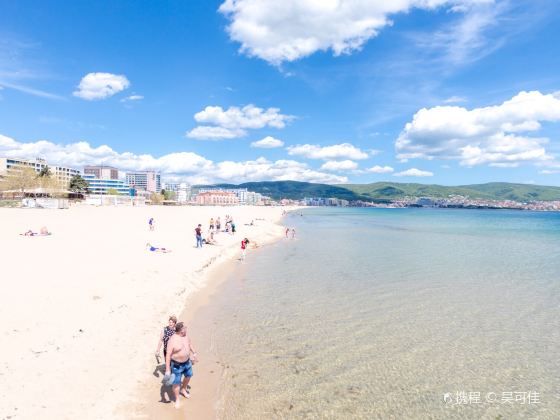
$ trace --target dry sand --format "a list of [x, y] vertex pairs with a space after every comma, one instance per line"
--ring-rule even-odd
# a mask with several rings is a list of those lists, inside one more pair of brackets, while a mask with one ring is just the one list
[[[154, 380], [153, 374], [158, 335], [170, 313], [182, 314], [188, 297], [207, 283], [209, 267], [239, 256], [239, 243], [244, 236], [261, 244], [282, 236], [284, 230], [279, 224], [283, 208], [269, 207], [99, 207], [77, 206], [68, 210], [0, 209], [0, 254], [1, 258], [0, 331], [2, 339], [0, 378], [0, 419], [76, 419], [147, 418], [141, 403], [147, 383]], [[193, 229], [200, 222], [206, 231], [210, 217], [221, 216], [223, 225], [226, 213], [232, 215], [238, 231], [234, 237], [225, 233], [217, 235], [218, 245], [196, 249]], [[37, 231], [45, 225], [54, 235], [46, 237], [25, 237], [18, 234], [30, 229]], [[165, 254], [146, 251], [147, 241], [155, 246], [171, 248], [173, 252]], [[147, 221], [151, 217], [155, 218], [155, 231], [149, 232]], [[244, 226], [253, 220], [256, 226]]]

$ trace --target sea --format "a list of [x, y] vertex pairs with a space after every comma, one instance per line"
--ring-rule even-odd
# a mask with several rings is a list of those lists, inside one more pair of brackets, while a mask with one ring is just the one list
[[560, 419], [560, 213], [496, 210], [337, 208], [310, 208], [288, 214], [282, 222], [296, 233], [272, 245], [249, 252], [245, 262], [237, 262], [211, 303], [215, 308], [214, 346], [224, 367], [218, 418], [229, 419]]

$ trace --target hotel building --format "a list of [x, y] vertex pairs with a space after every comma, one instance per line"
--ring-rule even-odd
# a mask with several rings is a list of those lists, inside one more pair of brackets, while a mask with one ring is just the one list
[[129, 186], [133, 188], [141, 191], [154, 192], [159, 193], [161, 190], [161, 176], [159, 172], [151, 171], [139, 171], [135, 172], [126, 172], [126, 182]]
[[50, 166], [45, 159], [38, 158], [33, 160], [28, 160], [13, 158], [0, 158], [0, 176], [4, 176], [9, 174], [9, 172], [20, 170], [24, 168], [30, 168], [38, 173], [46, 167], [49, 167], [52, 174], [65, 188], [67, 188], [72, 177], [76, 175], [80, 175], [80, 171], [72, 168], [60, 166]]
[[200, 205], [235, 205], [239, 204], [239, 200], [235, 193], [217, 190], [212, 190], [214, 191], [201, 192], [197, 194], [196, 199], [196, 203]]
[[229, 189], [211, 188], [201, 188], [198, 193], [213, 192], [218, 191], [232, 193], [238, 198], [238, 203], [240, 204], [257, 205], [262, 204], [263, 196], [259, 193], [254, 192], [250, 191], [246, 188]]
[[88, 194], [95, 195], [107, 195], [108, 190], [112, 189], [117, 191], [118, 195], [132, 196], [131, 188], [125, 181], [117, 179], [101, 179], [96, 177], [92, 174], [84, 174], [83, 177], [88, 184]]
[[95, 178], [108, 180], [109, 178], [114, 180], [119, 179], [119, 172], [117, 168], [112, 167], [108, 166], [101, 165], [99, 166], [84, 166], [84, 174], [90, 174], [95, 176]]

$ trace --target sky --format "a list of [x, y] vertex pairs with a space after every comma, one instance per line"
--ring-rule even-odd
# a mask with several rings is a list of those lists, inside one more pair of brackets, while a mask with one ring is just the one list
[[289, 180], [331, 183], [366, 183], [384, 181], [461, 185], [496, 181], [560, 185], [560, 4], [557, 0], [221, 0], [114, 1], [0, 0], [0, 157], [45, 158], [52, 165], [65, 165], [80, 169], [89, 164], [105, 164], [126, 170], [159, 170], [165, 180], [205, 183]]

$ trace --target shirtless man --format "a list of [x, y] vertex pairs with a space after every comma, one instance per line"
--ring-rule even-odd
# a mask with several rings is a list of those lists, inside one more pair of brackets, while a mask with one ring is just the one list
[[[187, 389], [188, 383], [193, 375], [192, 364], [198, 361], [195, 350], [187, 333], [187, 329], [183, 322], [178, 322], [175, 327], [175, 334], [170, 337], [167, 347], [166, 366], [165, 375], [175, 374], [175, 378], [173, 382], [173, 391], [175, 395], [175, 408], [180, 408], [179, 394], [183, 395], [186, 399], [191, 397]], [[180, 380], [184, 374], [184, 380]]]

